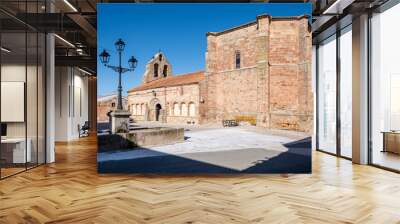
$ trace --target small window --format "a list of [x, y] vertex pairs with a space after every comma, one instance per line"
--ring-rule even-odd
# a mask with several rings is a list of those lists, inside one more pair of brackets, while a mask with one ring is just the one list
[[162, 59], [162, 54], [160, 54], [159, 56], [159, 60], [161, 63]]
[[156, 62], [154, 65], [154, 77], [158, 77], [158, 70], [159, 66]]
[[235, 61], [236, 67], [235, 65], [236, 69], [238, 69], [240, 68], [241, 59], [240, 56], [240, 52], [238, 51], [236, 51], [235, 54]]
[[115, 102], [112, 102], [111, 107], [115, 107]]
[[168, 65], [164, 65], [163, 72], [163, 76], [166, 77], [167, 77], [168, 69]]

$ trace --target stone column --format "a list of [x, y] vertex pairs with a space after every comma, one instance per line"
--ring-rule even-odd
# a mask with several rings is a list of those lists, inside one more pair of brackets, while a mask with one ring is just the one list
[[131, 115], [129, 111], [119, 110], [117, 110], [110, 113], [111, 121], [111, 132], [112, 134], [121, 133], [127, 133], [129, 130], [129, 119], [130, 115]]

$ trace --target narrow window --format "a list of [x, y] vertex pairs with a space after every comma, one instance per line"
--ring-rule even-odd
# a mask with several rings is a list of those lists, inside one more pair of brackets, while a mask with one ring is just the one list
[[159, 57], [159, 61], [162, 61], [162, 54], [160, 54]]
[[156, 62], [154, 65], [154, 76], [155, 78], [158, 77], [158, 68], [159, 66]]
[[163, 72], [163, 76], [166, 77], [167, 77], [168, 69], [168, 65], [164, 65]]
[[115, 107], [115, 102], [112, 102], [111, 107]]
[[237, 51], [235, 53], [235, 60], [236, 64], [235, 62], [236, 66], [235, 65], [236, 68], [237, 70], [238, 68], [239, 70], [241, 61], [240, 57], [240, 53], [241, 52]]

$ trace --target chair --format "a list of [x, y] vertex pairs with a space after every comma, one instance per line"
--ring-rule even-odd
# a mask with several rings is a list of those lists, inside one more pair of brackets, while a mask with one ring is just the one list
[[78, 126], [79, 136], [79, 138], [83, 137], [87, 137], [89, 135], [89, 131], [90, 127], [89, 121], [85, 121], [84, 125], [81, 128], [79, 124]]

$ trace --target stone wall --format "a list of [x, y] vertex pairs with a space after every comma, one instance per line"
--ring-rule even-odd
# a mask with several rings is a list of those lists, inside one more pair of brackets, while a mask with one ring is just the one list
[[[258, 126], [269, 128], [284, 129], [311, 132], [313, 127], [313, 99], [311, 81], [311, 33], [307, 17], [272, 18], [266, 15], [257, 16], [256, 21], [217, 33], [207, 33], [207, 48], [206, 57], [205, 80], [197, 84], [183, 85], [171, 87], [165, 87], [129, 93], [129, 103], [134, 119], [139, 120], [155, 120], [155, 107], [158, 103], [162, 107], [160, 121], [171, 123], [219, 123], [226, 119], [235, 119], [240, 117], [255, 121]], [[147, 68], [144, 83], [152, 80], [148, 74], [152, 74], [151, 69], [158, 56], [156, 55]], [[236, 55], [240, 53], [240, 65], [237, 69]], [[189, 102], [195, 112], [190, 113]]]
[[313, 127], [313, 102], [311, 72], [311, 32], [310, 32], [307, 18], [303, 17], [298, 19], [276, 19], [271, 21], [270, 28], [269, 62], [270, 76], [270, 128], [288, 129], [311, 132]]
[[[158, 88], [134, 92], [129, 93], [128, 100], [128, 104], [131, 108], [132, 118], [137, 121], [156, 121], [156, 106], [158, 103], [161, 107], [159, 121], [170, 123], [189, 123], [187, 122], [198, 124], [199, 122], [199, 84], [192, 84], [188, 85]], [[145, 108], [142, 110], [135, 108]]]
[[[255, 22], [217, 33], [207, 33], [206, 71], [206, 81], [200, 85], [202, 91], [201, 96], [206, 102], [201, 111], [200, 117], [205, 122], [213, 123], [220, 122], [225, 119], [233, 119], [238, 116], [247, 116], [256, 119], [257, 125], [269, 128], [286, 129], [310, 132], [312, 128], [313, 106], [311, 80], [311, 33], [309, 29], [308, 19], [304, 17], [292, 18], [272, 18], [268, 16], [259, 16]], [[240, 52], [240, 68], [235, 68], [235, 52]]]
[[[267, 121], [266, 110], [265, 84], [268, 71], [267, 57], [268, 55], [267, 47], [268, 25], [269, 17], [265, 16], [259, 16], [256, 21], [240, 27], [218, 33], [207, 33], [206, 76], [206, 87], [203, 87], [207, 92], [205, 108], [202, 115], [205, 119], [205, 122], [220, 122], [225, 119], [233, 119], [238, 116], [250, 116], [257, 120], [259, 125], [265, 125]], [[236, 52], [240, 52], [240, 68], [236, 68]]]
[[[107, 116], [107, 112], [116, 110], [117, 106], [117, 95], [113, 96], [100, 97], [98, 100], [97, 105], [97, 121], [100, 122], [107, 122], [109, 121], [109, 117]], [[123, 104], [123, 108], [125, 109], [129, 109], [127, 104], [127, 100], [124, 96], [122, 100]]]

